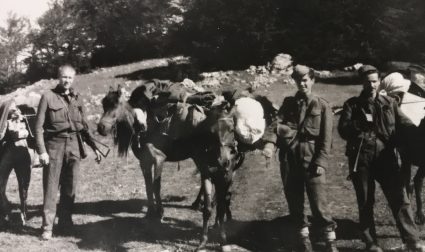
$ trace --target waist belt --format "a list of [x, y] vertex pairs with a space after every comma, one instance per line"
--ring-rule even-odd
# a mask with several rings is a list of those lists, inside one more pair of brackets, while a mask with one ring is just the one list
[[72, 137], [77, 135], [77, 132], [75, 131], [73, 131], [70, 128], [56, 132], [47, 132], [45, 133], [45, 137], [50, 138], [56, 137], [63, 138], [67, 138]]

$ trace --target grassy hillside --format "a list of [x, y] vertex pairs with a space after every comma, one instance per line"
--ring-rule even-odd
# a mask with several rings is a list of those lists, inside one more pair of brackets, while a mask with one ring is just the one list
[[[196, 247], [200, 237], [202, 220], [202, 214], [187, 208], [194, 199], [199, 188], [199, 177], [191, 160], [181, 162], [182, 169], [178, 172], [176, 163], [167, 163], [164, 168], [162, 193], [165, 204], [165, 218], [162, 224], [151, 223], [144, 218], [146, 211], [146, 198], [142, 174], [137, 161], [132, 155], [125, 159], [118, 158], [115, 150], [99, 165], [95, 163], [92, 153], [82, 162], [80, 181], [77, 195], [74, 219], [76, 226], [74, 235], [63, 237], [57, 237], [45, 243], [39, 240], [41, 221], [42, 191], [41, 169], [33, 169], [29, 195], [30, 213], [31, 218], [26, 227], [16, 225], [0, 233], [0, 251], [178, 251], [191, 251]], [[235, 177], [232, 208], [235, 221], [229, 224], [230, 239], [236, 251], [286, 251], [292, 239], [287, 228], [287, 205], [283, 195], [277, 159], [273, 161], [270, 167], [266, 167], [264, 158], [259, 153], [249, 153], [244, 164]], [[342, 251], [357, 251], [363, 247], [356, 232], [357, 212], [354, 191], [350, 182], [345, 179], [348, 172], [344, 144], [334, 130], [333, 153], [331, 160], [331, 166], [328, 170], [328, 187], [330, 208], [339, 226], [337, 231], [338, 245]], [[101, 109], [99, 100], [111, 86], [122, 84], [130, 91], [141, 82], [132, 76], [146, 67], [146, 61], [134, 64], [100, 70], [94, 73], [78, 76], [75, 85], [86, 101], [87, 108], [94, 124]], [[381, 192], [377, 197], [376, 214], [378, 234], [383, 248], [389, 248], [400, 244], [398, 234]], [[350, 85], [322, 84], [318, 82], [313, 90], [334, 105], [341, 105], [344, 100], [359, 93], [360, 86]], [[295, 92], [295, 88], [289, 84], [282, 84], [285, 80], [278, 77], [258, 90], [276, 101]], [[240, 88], [245, 88], [256, 78], [244, 71], [229, 73], [223, 82], [225, 87], [231, 85]], [[16, 208], [19, 201], [15, 175], [12, 173], [7, 190], [8, 196]], [[212, 234], [211, 251], [217, 251], [216, 240]], [[55, 85], [53, 80], [38, 88], [45, 89], [50, 85]], [[95, 137], [111, 145], [110, 138]]]

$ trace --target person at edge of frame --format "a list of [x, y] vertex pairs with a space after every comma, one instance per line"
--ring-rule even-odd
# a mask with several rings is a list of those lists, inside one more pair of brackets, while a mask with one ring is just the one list
[[24, 225], [26, 220], [27, 208], [26, 202], [28, 194], [28, 189], [30, 184], [32, 157], [34, 157], [34, 150], [29, 148], [30, 145], [27, 141], [27, 137], [29, 136], [29, 132], [25, 123], [24, 118], [14, 99], [10, 99], [2, 103], [0, 106], [1, 116], [0, 121], [0, 228], [4, 228], [9, 225], [11, 210], [10, 205], [6, 193], [6, 187], [11, 171], [14, 170], [18, 181], [19, 193], [21, 204], [20, 208], [21, 212], [21, 219]]
[[280, 149], [279, 153], [280, 167], [285, 194], [289, 208], [291, 220], [297, 233], [296, 251], [313, 251], [309, 235], [309, 228], [310, 224], [305, 213], [304, 205], [305, 191], [309, 200], [313, 218], [312, 223], [321, 235], [320, 239], [326, 242], [325, 251], [334, 252], [338, 251], [335, 243], [336, 237], [335, 230], [337, 226], [329, 214], [326, 190], [326, 168], [328, 168], [328, 161], [331, 148], [333, 121], [332, 111], [327, 101], [313, 94], [312, 87], [315, 82], [314, 70], [306, 66], [296, 64], [292, 76], [297, 85], [298, 91], [295, 95], [285, 98], [278, 112], [277, 117], [266, 130], [262, 139], [265, 143], [262, 154], [269, 158], [273, 156], [276, 147]]
[[[92, 148], [96, 155], [96, 161], [101, 162], [101, 155], [96, 146], [88, 130], [88, 126], [86, 122], [82, 101], [72, 87], [76, 71], [71, 65], [63, 65], [58, 70], [59, 84], [53, 89], [48, 91], [42, 95], [39, 105], [36, 120], [35, 132], [36, 142], [36, 149], [39, 155], [40, 162], [43, 166], [43, 202], [42, 225], [42, 240], [48, 240], [52, 237], [52, 233], [55, 217], [58, 216], [58, 232], [63, 233], [71, 232], [73, 227], [72, 214], [79, 173], [79, 166], [81, 158], [84, 158], [85, 153], [82, 141], [83, 140]], [[56, 209], [57, 199], [57, 194], [60, 187], [60, 197], [58, 210]]]
[[409, 200], [404, 190], [403, 179], [394, 147], [400, 144], [402, 139], [400, 135], [414, 127], [413, 123], [401, 112], [396, 101], [391, 97], [380, 95], [378, 89], [381, 80], [379, 72], [374, 66], [364, 65], [359, 70], [359, 74], [363, 82], [363, 89], [359, 96], [348, 99], [344, 104], [338, 126], [338, 131], [342, 138], [347, 141], [346, 150], [349, 166], [349, 178], [352, 182], [356, 193], [359, 212], [359, 226], [363, 241], [366, 245], [366, 251], [380, 252], [384, 251], [378, 246], [373, 212], [375, 197], [375, 180], [379, 182], [390, 207], [403, 242], [403, 246], [406, 251], [425, 251], [425, 246], [420, 243], [418, 230], [415, 224]]

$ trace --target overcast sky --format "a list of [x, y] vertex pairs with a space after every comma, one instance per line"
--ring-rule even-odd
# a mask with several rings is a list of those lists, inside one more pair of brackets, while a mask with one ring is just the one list
[[25, 16], [30, 19], [32, 24], [35, 24], [37, 18], [41, 16], [48, 8], [48, 4], [49, 0], [0, 0], [0, 25], [3, 26], [7, 18], [7, 14], [11, 11], [16, 13], [20, 16]]

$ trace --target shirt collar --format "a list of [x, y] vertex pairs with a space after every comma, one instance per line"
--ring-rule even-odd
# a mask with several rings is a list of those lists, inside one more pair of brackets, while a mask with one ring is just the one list
[[305, 95], [298, 91], [295, 96], [297, 100], [301, 100], [306, 101], [307, 104], [309, 104], [313, 98], [314, 97], [312, 93], [311, 93], [307, 95]]
[[68, 89], [70, 90], [65, 90], [59, 85], [57, 85], [53, 90], [53, 92], [58, 93], [56, 94], [60, 95], [64, 97], [67, 96], [71, 97], [75, 97], [76, 95], [73, 88]]

